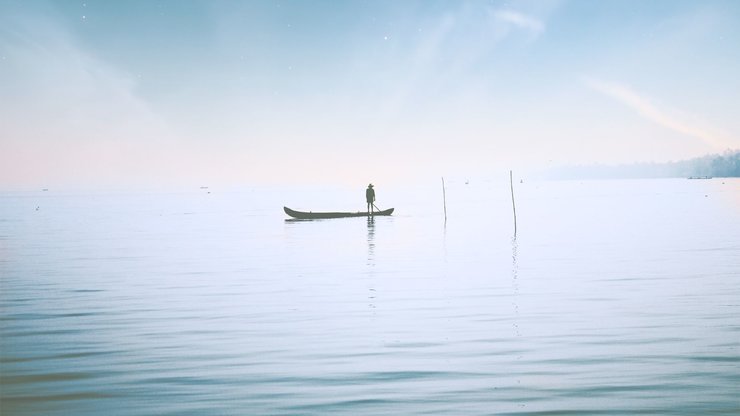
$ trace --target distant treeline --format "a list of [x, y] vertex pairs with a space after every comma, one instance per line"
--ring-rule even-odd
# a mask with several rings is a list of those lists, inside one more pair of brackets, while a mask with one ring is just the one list
[[615, 178], [639, 178], [702, 177], [740, 177], [740, 150], [728, 150], [721, 154], [708, 155], [692, 159], [665, 163], [638, 163], [612, 166], [602, 165], [577, 166], [554, 168], [547, 171], [547, 176], [559, 179], [575, 179], [596, 178], [600, 179]]

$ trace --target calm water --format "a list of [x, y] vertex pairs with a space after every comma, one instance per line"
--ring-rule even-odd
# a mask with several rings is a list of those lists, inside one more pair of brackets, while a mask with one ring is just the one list
[[402, 190], [377, 185], [379, 207], [396, 207], [394, 217], [287, 222], [281, 206], [310, 210], [362, 210], [364, 188], [203, 190], [175, 193], [67, 193], [56, 191], [0, 194], [0, 412], [4, 415], [159, 415], [492, 414], [740, 414], [740, 183], [739, 179], [554, 182], [515, 183], [519, 234], [514, 240], [508, 177], [501, 181], [448, 180], [446, 226], [439, 182]]

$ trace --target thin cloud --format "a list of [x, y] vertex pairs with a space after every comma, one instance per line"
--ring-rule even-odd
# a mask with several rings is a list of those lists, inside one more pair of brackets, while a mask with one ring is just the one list
[[498, 10], [493, 13], [495, 18], [502, 21], [513, 25], [519, 28], [527, 30], [535, 35], [539, 35], [545, 31], [545, 24], [540, 20], [530, 15], [511, 10]]
[[585, 79], [585, 84], [593, 90], [618, 101], [634, 110], [642, 117], [675, 132], [696, 138], [713, 147], [722, 150], [733, 146], [733, 141], [724, 133], [696, 121], [696, 117], [692, 117], [686, 114], [680, 114], [673, 110], [658, 107], [645, 97], [626, 86], [594, 79]]
[[76, 182], [92, 183], [99, 180], [131, 179], [139, 175], [144, 181], [147, 174], [164, 176], [169, 175], [171, 149], [176, 143], [168, 123], [136, 91], [137, 84], [133, 75], [109, 65], [78, 44], [66, 26], [52, 15], [28, 19], [22, 16], [14, 20], [0, 37], [0, 47], [6, 60], [13, 63], [3, 74], [11, 87], [0, 91], [0, 121], [4, 135], [0, 143], [0, 186], [11, 183], [19, 184]]

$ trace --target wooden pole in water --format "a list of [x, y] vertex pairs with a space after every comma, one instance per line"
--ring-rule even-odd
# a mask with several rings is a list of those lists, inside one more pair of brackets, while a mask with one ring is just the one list
[[447, 218], [446, 203], [446, 199], [445, 186], [444, 179], [442, 176], [442, 182], [443, 198], [444, 216], [445, 220], [445, 224], [446, 224]]
[[513, 174], [511, 170], [510, 171], [510, 183], [512, 199], [513, 212], [514, 216], [514, 236], [516, 239], [517, 230], [516, 215], [516, 211], [514, 198], [513, 179]]

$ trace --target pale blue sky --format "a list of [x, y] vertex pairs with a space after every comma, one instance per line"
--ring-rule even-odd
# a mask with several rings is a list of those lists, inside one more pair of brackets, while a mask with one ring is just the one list
[[740, 9], [737, 1], [313, 1], [0, 1], [0, 187], [81, 184], [323, 182], [379, 182], [440, 175], [478, 175], [511, 168], [534, 170], [557, 164], [677, 160], [740, 147]]

